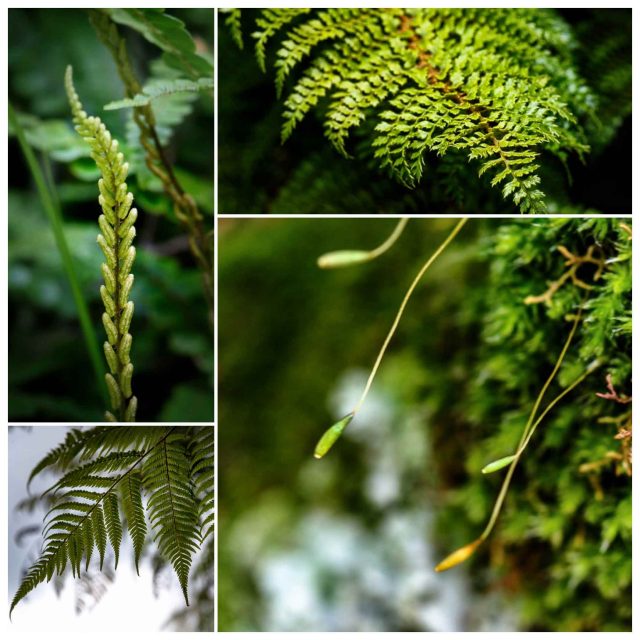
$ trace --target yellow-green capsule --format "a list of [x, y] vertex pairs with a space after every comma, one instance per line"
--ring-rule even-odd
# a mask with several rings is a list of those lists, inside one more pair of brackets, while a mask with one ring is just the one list
[[124, 308], [121, 315], [119, 324], [120, 334], [123, 335], [128, 333], [132, 318], [134, 310], [134, 303], [131, 301], [129, 301]]
[[131, 362], [130, 362], [122, 369], [120, 377], [120, 387], [123, 394], [126, 399], [132, 395], [131, 383], [133, 371], [133, 366]]
[[134, 282], [134, 278], [133, 274], [129, 274], [125, 280], [122, 284], [119, 294], [119, 303], [120, 307], [124, 307], [127, 303], [130, 292]]
[[137, 408], [137, 396], [132, 396], [129, 402], [125, 411], [124, 420], [126, 422], [131, 422], [135, 421], [136, 414]]
[[328, 253], [319, 257], [317, 261], [318, 266], [325, 269], [338, 268], [349, 266], [367, 261], [370, 256], [370, 252], [359, 250], [342, 250]]
[[105, 421], [110, 422], [117, 422], [117, 420], [114, 414], [109, 411], [105, 411]]
[[116, 327], [114, 323], [106, 312], [102, 314], [102, 319], [108, 341], [112, 345], [116, 345], [118, 337], [118, 333]]
[[119, 365], [118, 358], [113, 348], [109, 342], [104, 342], [103, 347], [106, 359], [110, 369], [111, 373], [114, 374], [118, 371]]
[[112, 409], [117, 410], [120, 406], [122, 399], [122, 394], [118, 385], [114, 377], [110, 373], [106, 373], [105, 378], [106, 382], [111, 403]]
[[448, 570], [467, 560], [475, 551], [482, 542], [482, 538], [480, 538], [460, 548], [449, 555], [435, 567], [435, 572], [440, 572]]
[[482, 474], [487, 474], [492, 473], [501, 469], [509, 465], [516, 459], [517, 455], [510, 455], [494, 461], [486, 465], [482, 470]]
[[127, 333], [121, 339], [118, 351], [118, 356], [121, 362], [124, 366], [130, 362], [130, 351], [132, 344], [132, 338], [131, 334]]
[[103, 301], [105, 308], [107, 312], [110, 317], [114, 317], [116, 312], [115, 302], [109, 293], [105, 285], [101, 285], [100, 290], [101, 297]]
[[108, 292], [112, 295], [114, 295], [116, 288], [116, 281], [115, 276], [111, 268], [107, 264], [103, 263], [101, 265], [101, 269], [104, 281]]
[[322, 458], [327, 453], [342, 434], [344, 430], [352, 420], [354, 416], [354, 413], [349, 413], [344, 417], [329, 428], [323, 435], [317, 443], [314, 453], [314, 457], [318, 459]]

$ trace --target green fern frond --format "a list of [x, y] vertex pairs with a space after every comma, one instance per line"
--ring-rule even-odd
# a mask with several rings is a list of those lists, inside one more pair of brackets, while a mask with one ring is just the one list
[[203, 91], [212, 91], [214, 87], [214, 82], [212, 78], [200, 78], [196, 81], [179, 78], [175, 79], [157, 83], [152, 85], [148, 85], [142, 92], [135, 95], [133, 97], [111, 102], [104, 106], [104, 110], [115, 110], [129, 108], [134, 108], [149, 105], [152, 101], [179, 93], [189, 93], [196, 94]]
[[415, 187], [424, 177], [427, 151], [441, 155], [462, 151], [478, 168], [479, 175], [488, 173], [493, 188], [500, 188], [505, 199], [512, 200], [522, 213], [544, 213], [546, 207], [538, 173], [540, 153], [547, 152], [564, 159], [571, 152], [581, 155], [589, 151], [582, 124], [594, 114], [595, 99], [577, 72], [573, 60], [574, 39], [568, 26], [553, 11], [534, 9], [358, 9], [337, 8], [312, 10], [264, 9], [256, 21], [256, 58], [264, 69], [267, 43], [281, 33], [274, 64], [278, 96], [296, 68], [309, 61], [292, 84], [284, 103], [283, 141], [287, 139], [301, 120], [313, 109], [319, 109], [327, 138], [341, 154], [348, 157], [347, 140], [369, 118], [375, 122], [372, 150], [379, 164], [406, 186]]
[[63, 573], [69, 568], [75, 579], [87, 571], [94, 558], [102, 572], [108, 544], [113, 548], [117, 568], [123, 535], [123, 516], [133, 547], [136, 570], [144, 547], [148, 542], [147, 515], [160, 554], [176, 571], [187, 604], [189, 574], [193, 557], [204, 539], [213, 529], [214, 444], [211, 429], [191, 427], [146, 427], [131, 425], [115, 425], [70, 431], [64, 442], [46, 455], [36, 466], [30, 476], [30, 481], [46, 469], [62, 471], [62, 476], [42, 494], [41, 502], [49, 507], [44, 519], [43, 532], [44, 549], [40, 558], [28, 571], [13, 599], [10, 614], [20, 601], [41, 583]]
[[104, 283], [99, 290], [105, 307], [102, 320], [108, 338], [103, 347], [110, 373], [104, 374], [113, 412], [106, 412], [107, 420], [134, 421], [137, 407], [137, 398], [132, 394], [131, 383], [133, 368], [130, 358], [131, 337], [129, 330], [135, 304], [128, 299], [134, 280], [131, 270], [137, 252], [132, 244], [136, 234], [134, 223], [137, 218], [137, 210], [131, 207], [134, 199], [127, 187], [128, 164], [118, 149], [118, 143], [111, 135], [99, 118], [87, 115], [73, 86], [72, 69], [69, 65], [65, 75], [65, 85], [76, 130], [91, 147], [91, 155], [103, 176], [99, 181], [99, 201], [102, 211], [98, 221], [101, 232], [96, 239], [107, 261], [101, 265]]
[[230, 30], [233, 40], [240, 49], [244, 48], [241, 20], [241, 10], [236, 8], [220, 8], [219, 12], [225, 16], [225, 24]]
[[147, 529], [142, 498], [142, 476], [137, 470], [128, 475], [125, 481], [121, 483], [121, 494], [124, 513], [127, 524], [127, 529], [131, 538], [134, 550], [134, 559], [137, 573], [139, 574], [139, 561], [146, 538], [147, 534]]
[[145, 460], [143, 465], [144, 485], [149, 496], [147, 505], [154, 537], [160, 552], [172, 565], [178, 577], [187, 605], [189, 604], [187, 585], [193, 555], [199, 547], [201, 541], [198, 518], [198, 509], [190, 482], [190, 465], [185, 434], [178, 432], [171, 434], [160, 443]]
[[203, 540], [213, 533], [215, 517], [214, 475], [215, 471], [214, 458], [215, 447], [213, 429], [204, 427], [195, 431], [189, 443], [191, 463], [191, 475], [193, 479], [194, 491], [199, 503], [200, 532]]

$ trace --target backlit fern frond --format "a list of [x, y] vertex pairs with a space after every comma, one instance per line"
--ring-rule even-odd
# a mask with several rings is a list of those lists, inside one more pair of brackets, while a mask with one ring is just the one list
[[189, 443], [191, 463], [191, 476], [193, 480], [194, 491], [199, 503], [199, 515], [201, 523], [201, 532], [203, 540], [213, 533], [215, 515], [214, 484], [214, 438], [212, 429], [202, 428], [195, 432]]
[[[284, 101], [283, 141], [289, 137], [297, 125], [312, 109], [319, 109], [327, 138], [340, 153], [348, 157], [348, 137], [370, 118], [376, 123], [371, 145], [379, 164], [405, 185], [413, 188], [424, 178], [426, 153], [430, 151], [442, 156], [453, 151], [463, 152], [507, 199], [512, 200], [523, 213], [544, 213], [545, 205], [538, 172], [541, 152], [550, 152], [563, 160], [571, 152], [581, 155], [589, 151], [582, 125], [592, 115], [596, 101], [577, 73], [573, 60], [574, 39], [567, 24], [553, 11], [534, 9], [357, 9], [337, 8], [312, 10], [280, 9], [263, 10], [255, 23], [256, 56], [261, 67], [265, 66], [267, 43], [281, 35], [275, 54], [276, 85], [279, 95], [288, 79], [292, 85]], [[299, 68], [297, 78], [290, 79]]]
[[148, 495], [148, 509], [155, 540], [162, 555], [170, 561], [178, 577], [187, 605], [189, 604], [187, 586], [192, 557], [199, 547], [201, 541], [198, 518], [198, 509], [190, 481], [190, 463], [186, 438], [183, 432], [174, 432], [164, 439], [151, 453], [143, 464], [144, 485]]
[[137, 218], [137, 209], [132, 209], [133, 197], [128, 190], [126, 180], [128, 168], [122, 153], [118, 151], [118, 144], [98, 117], [88, 116], [84, 110], [73, 85], [72, 69], [69, 65], [65, 77], [65, 85], [76, 129], [91, 148], [91, 155], [103, 176], [99, 181], [99, 202], [103, 212], [98, 221], [101, 232], [97, 237], [97, 241], [107, 260], [101, 267], [104, 280], [100, 290], [105, 309], [102, 318], [107, 337], [103, 347], [110, 373], [105, 374], [112, 412], [106, 412], [107, 419], [114, 421], [134, 421], [137, 407], [137, 398], [133, 395], [131, 385], [133, 366], [130, 356], [132, 337], [129, 331], [135, 304], [128, 299], [135, 279], [131, 271], [136, 255], [136, 250], [132, 244], [136, 234], [134, 224]]
[[147, 515], [160, 555], [173, 566], [188, 605], [188, 581], [193, 556], [199, 550], [203, 537], [212, 531], [213, 521], [206, 518], [213, 510], [213, 439], [210, 431], [193, 427], [151, 427], [118, 425], [96, 427], [86, 430], [72, 430], [62, 445], [51, 450], [33, 470], [31, 479], [46, 469], [62, 472], [62, 476], [43, 493], [43, 503], [51, 505], [44, 521], [42, 555], [28, 571], [13, 599], [11, 609], [41, 583], [70, 570], [75, 579], [88, 570], [93, 561], [102, 572], [108, 545], [113, 548], [116, 568], [123, 535], [123, 516], [133, 545], [136, 570], [143, 548], [148, 542]]

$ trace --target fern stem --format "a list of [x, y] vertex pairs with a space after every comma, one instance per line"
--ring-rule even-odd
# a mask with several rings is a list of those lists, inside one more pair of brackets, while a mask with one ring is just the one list
[[53, 182], [50, 189], [34, 153], [26, 138], [26, 136], [12, 105], [8, 103], [8, 109], [9, 121], [15, 133], [37, 189], [42, 206], [48, 216], [57, 246], [71, 290], [88, 354], [97, 382], [97, 388], [102, 396], [105, 403], [108, 399], [106, 390], [104, 386], [104, 369], [103, 360], [99, 350], [97, 337], [93, 326], [91, 322], [87, 304], [83, 296], [64, 231], [64, 225], [61, 210], [57, 199], [52, 191]]
[[[146, 152], [145, 161], [149, 170], [161, 180], [165, 192], [173, 202], [175, 215], [188, 234], [190, 250], [200, 268], [203, 285], [203, 292], [209, 309], [208, 320], [212, 332], [214, 332], [214, 316], [215, 290], [213, 256], [213, 243], [203, 227], [203, 217], [193, 197], [184, 190], [167, 158], [159, 138], [155, 125], [155, 119], [151, 105], [145, 105], [133, 109], [133, 118], [140, 131], [140, 141]], [[136, 76], [128, 54], [125, 41], [120, 34], [118, 28], [108, 15], [98, 9], [90, 9], [89, 14], [90, 21], [100, 39], [110, 52], [116, 64], [118, 73], [125, 87], [127, 97], [131, 98], [143, 90]]]
[[362, 394], [351, 413], [355, 415], [361, 407], [365, 400], [387, 348], [398, 326], [408, 302], [416, 287], [425, 273], [458, 234], [469, 218], [466, 217], [461, 219], [447, 237], [434, 252], [419, 271], [407, 291], [402, 301], [392, 325], [379, 352], [368, 379]]

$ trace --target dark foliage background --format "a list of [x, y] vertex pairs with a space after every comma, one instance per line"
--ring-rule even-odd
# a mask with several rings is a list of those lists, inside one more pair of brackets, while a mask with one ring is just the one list
[[[255, 59], [254, 42], [251, 37], [256, 11], [242, 10], [244, 49], [239, 51], [221, 12], [219, 22], [219, 183], [219, 209], [221, 213], [253, 213], [309, 214], [332, 213], [361, 214], [389, 213], [394, 214], [427, 213], [517, 214], [517, 209], [503, 200], [499, 192], [477, 178], [477, 167], [467, 165], [466, 158], [429, 157], [427, 175], [416, 189], [410, 190], [398, 184], [373, 166], [363, 146], [354, 150], [356, 159], [348, 160], [339, 155], [324, 137], [321, 120], [315, 111], [302, 121], [284, 145], [280, 144], [282, 101], [276, 98], [273, 66], [275, 45], [267, 46], [267, 74], [261, 72]], [[609, 9], [580, 10], [562, 9], [561, 13], [580, 43], [575, 55], [579, 69], [600, 100], [598, 115], [603, 124], [602, 133], [591, 138], [592, 151], [584, 165], [576, 158], [569, 158], [568, 171], [557, 161], [547, 157], [542, 170], [542, 184], [552, 213], [583, 213], [591, 211], [628, 216], [631, 201], [631, 10]], [[452, 162], [461, 166], [452, 183], [450, 175]], [[616, 117], [627, 114], [619, 123]]]
[[[314, 461], [312, 451], [322, 431], [352, 407], [410, 280], [455, 223], [449, 219], [412, 220], [397, 244], [377, 261], [349, 269], [321, 271], [314, 260], [327, 250], [374, 247], [392, 230], [394, 221], [381, 219], [221, 220], [219, 241], [220, 433], [220, 630], [564, 630], [630, 630], [631, 608], [631, 482], [620, 462], [623, 442], [614, 438], [629, 416], [629, 407], [594, 395], [606, 391], [605, 374], [610, 373], [620, 394], [631, 392], [631, 291], [630, 230], [621, 219], [472, 220], [415, 291], [360, 415], [325, 459]], [[586, 316], [544, 404], [575, 379], [596, 356], [605, 364], [558, 405], [537, 431], [518, 468], [503, 513], [488, 543], [465, 565], [440, 575], [432, 569], [446, 554], [477, 537], [487, 521], [502, 475], [482, 476], [483, 465], [514, 450], [525, 420], [569, 333], [568, 314], [574, 311], [585, 291], [567, 283], [552, 298], [550, 306], [523, 304], [527, 296], [540, 294], [565, 271], [559, 245], [581, 255], [595, 243], [611, 261], [587, 303]], [[594, 272], [586, 265], [579, 275], [590, 283]]]
[[[111, 55], [99, 41], [84, 10], [14, 9], [9, 11], [9, 97], [56, 188], [64, 219], [64, 230], [101, 345], [104, 332], [100, 322], [102, 304], [99, 296], [101, 252], [95, 241], [99, 211], [96, 170], [79, 136], [73, 130], [63, 83], [65, 66], [74, 66], [76, 86], [87, 110], [101, 117], [127, 153], [126, 126], [131, 110], [104, 111], [102, 106], [125, 95]], [[9, 137], [9, 414], [10, 420], [101, 420], [105, 406], [91, 369], [65, 273], [46, 217], [16, 139]], [[135, 273], [133, 334], [134, 392], [139, 399], [139, 419], [212, 421], [213, 417], [213, 344], [199, 275], [188, 249], [186, 236], [173, 216], [171, 204], [158, 185], [134, 175], [128, 181], [139, 211]], [[213, 216], [213, 100], [204, 93], [184, 111], [167, 150], [182, 180], [207, 216]], [[169, 13], [185, 22], [201, 53], [213, 57], [213, 13], [209, 9], [178, 9]], [[146, 81], [159, 51], [130, 29], [121, 26], [139, 79]]]

